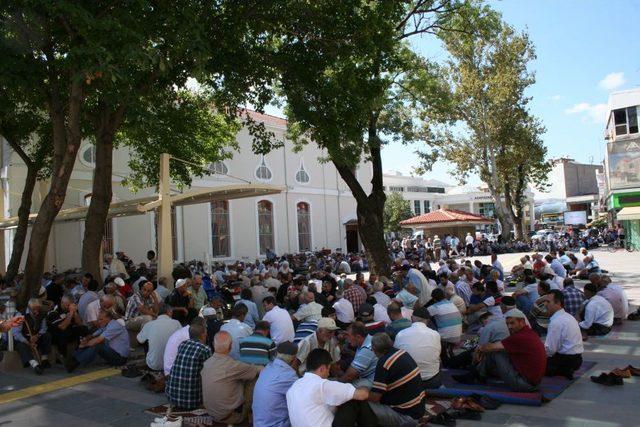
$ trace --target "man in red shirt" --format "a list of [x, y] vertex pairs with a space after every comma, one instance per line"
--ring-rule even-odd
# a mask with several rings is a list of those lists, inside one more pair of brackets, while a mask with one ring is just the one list
[[511, 390], [519, 392], [530, 392], [537, 389], [546, 371], [546, 355], [544, 346], [538, 335], [526, 324], [526, 316], [519, 309], [513, 309], [505, 313], [507, 326], [510, 332], [510, 336], [499, 342], [486, 344], [478, 347], [478, 357], [479, 361], [471, 373], [464, 375], [454, 375], [453, 377], [456, 381], [468, 384], [482, 383], [492, 376], [500, 378]]

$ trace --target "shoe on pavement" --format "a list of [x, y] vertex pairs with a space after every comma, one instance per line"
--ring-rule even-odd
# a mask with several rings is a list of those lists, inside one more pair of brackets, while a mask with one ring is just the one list
[[623, 369], [628, 370], [629, 370], [631, 375], [634, 376], [640, 376], [640, 368], [636, 368], [631, 365], [629, 365], [625, 368]]
[[44, 371], [43, 367], [39, 364], [35, 366], [34, 365], [34, 370], [37, 375], [42, 375]]
[[629, 369], [628, 368], [622, 369], [616, 368], [610, 372], [610, 374], [620, 378], [631, 378], [631, 373]]
[[600, 384], [608, 386], [623, 385], [623, 379], [614, 375], [602, 372], [599, 376], [591, 376], [591, 381]]

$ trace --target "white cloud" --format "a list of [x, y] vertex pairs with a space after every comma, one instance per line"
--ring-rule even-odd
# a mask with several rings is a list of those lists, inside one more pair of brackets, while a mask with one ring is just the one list
[[598, 104], [592, 104], [584, 102], [573, 105], [571, 108], [565, 110], [565, 114], [575, 114], [582, 115], [585, 119], [589, 119], [592, 123], [600, 124], [604, 123], [606, 119], [606, 115], [608, 111], [608, 105], [604, 103]]
[[623, 72], [612, 72], [604, 77], [599, 83], [600, 88], [607, 90], [612, 90], [617, 88], [621, 86], [626, 83]]

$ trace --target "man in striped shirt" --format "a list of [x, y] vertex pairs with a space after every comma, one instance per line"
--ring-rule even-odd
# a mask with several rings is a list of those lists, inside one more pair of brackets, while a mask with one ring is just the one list
[[252, 335], [239, 339], [239, 360], [242, 362], [255, 365], [266, 365], [275, 358], [276, 352], [276, 346], [273, 340], [269, 338], [270, 326], [268, 322], [264, 321], [258, 321], [255, 330]]
[[419, 369], [416, 363], [407, 352], [394, 348], [392, 340], [386, 333], [378, 333], [372, 337], [372, 348], [378, 359], [375, 372], [373, 386], [369, 395], [369, 406], [377, 418], [377, 426], [403, 426], [418, 425], [420, 420], [425, 414], [425, 392], [423, 388]]

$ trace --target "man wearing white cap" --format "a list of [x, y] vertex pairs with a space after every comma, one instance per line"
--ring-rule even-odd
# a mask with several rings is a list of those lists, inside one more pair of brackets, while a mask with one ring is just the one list
[[334, 363], [338, 361], [340, 357], [340, 349], [337, 341], [335, 337], [335, 331], [340, 330], [332, 318], [323, 317], [318, 320], [318, 326], [315, 332], [301, 340], [298, 344], [298, 349], [296, 357], [296, 361], [293, 368], [302, 373], [306, 372], [306, 361], [307, 357], [311, 351], [317, 348], [323, 348], [329, 352]]
[[177, 280], [175, 284], [175, 288], [165, 299], [164, 303], [172, 307], [173, 307], [174, 317], [178, 320], [185, 319], [186, 323], [190, 323], [192, 319], [196, 317], [198, 313], [193, 307], [193, 300], [190, 296], [188, 291], [189, 279], [183, 278]]
[[480, 361], [469, 374], [452, 376], [456, 381], [467, 384], [485, 383], [489, 376], [496, 376], [503, 380], [510, 389], [519, 392], [530, 392], [537, 389], [546, 371], [546, 354], [544, 346], [538, 335], [526, 324], [526, 315], [518, 309], [513, 309], [505, 313], [506, 322], [511, 336], [499, 342], [481, 345], [477, 349], [480, 356]]

